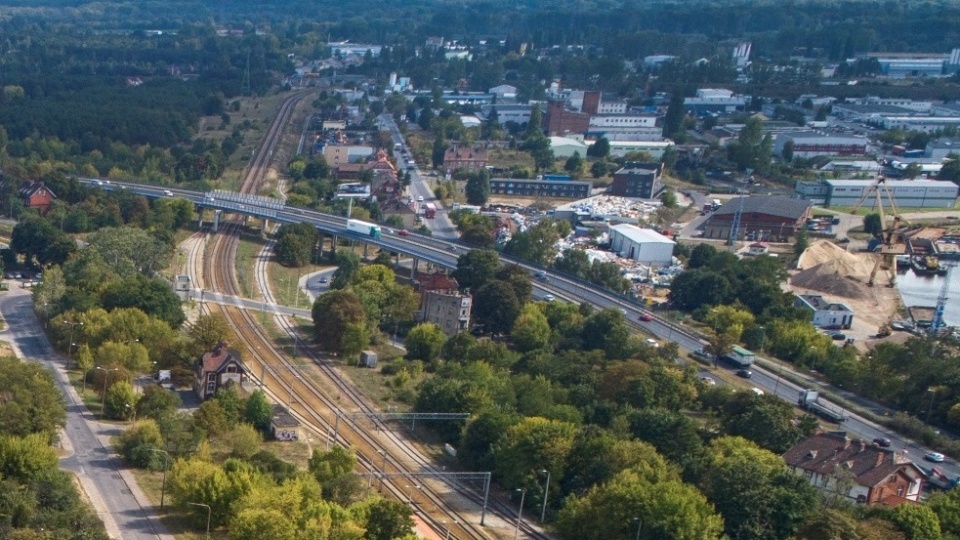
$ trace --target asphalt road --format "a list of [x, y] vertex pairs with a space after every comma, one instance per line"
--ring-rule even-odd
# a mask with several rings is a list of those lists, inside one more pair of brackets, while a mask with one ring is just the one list
[[66, 436], [65, 447], [72, 447], [72, 453], [61, 459], [61, 468], [76, 474], [111, 537], [126, 540], [143, 540], [173, 537], [165, 533], [160, 522], [152, 516], [152, 510], [141, 506], [135, 492], [144, 500], [138, 486], [123, 470], [124, 466], [120, 458], [106, 446], [109, 438], [119, 433], [119, 429], [113, 426], [96, 422], [67, 381], [63, 359], [56, 354], [43, 332], [32, 308], [32, 296], [28, 290], [13, 287], [0, 298], [0, 312], [8, 326], [0, 335], [12, 345], [24, 361], [36, 362], [52, 373], [56, 384], [64, 395], [67, 408]]
[[[422, 174], [418, 166], [411, 170], [411, 178], [410, 193], [417, 201], [419, 197], [423, 197], [423, 204], [434, 202], [437, 208], [436, 218], [424, 220], [426, 225], [435, 237], [455, 241], [459, 237], [455, 227], [449, 218], [440, 200], [436, 198], [428, 178]], [[400, 143], [405, 150], [406, 145], [397, 125], [390, 114], [383, 114], [378, 119], [382, 129], [389, 130], [395, 144]], [[406, 168], [404, 158], [398, 156], [401, 170]]]
[[[643, 311], [639, 306], [597, 286], [570, 279], [548, 270], [549, 282], [534, 281], [534, 291], [538, 298], [550, 293], [558, 299], [577, 303], [586, 302], [598, 308], [623, 309], [633, 324], [660, 339], [677, 342], [681, 350], [692, 351], [703, 347], [704, 343], [680, 327], [659, 318], [645, 323], [638, 320]], [[401, 236], [385, 232], [380, 239], [366, 239], [371, 243], [449, 268], [455, 267], [457, 258], [465, 249], [437, 237], [428, 238], [418, 235]], [[904, 450], [922, 466], [931, 466], [922, 461], [922, 456], [929, 451], [858, 417], [848, 414], [848, 419], [841, 428], [869, 441], [878, 436], [890, 438], [896, 450]], [[298, 209], [283, 209], [276, 211], [272, 218], [282, 222], [308, 222], [323, 230], [347, 236], [357, 236], [344, 230], [345, 222], [344, 218]], [[800, 388], [781, 382], [777, 384], [777, 375], [756, 366], [753, 384], [767, 393], [776, 394], [791, 403], [796, 402]], [[123, 188], [152, 197], [165, 196], [157, 187], [127, 184]], [[173, 195], [181, 196], [202, 204], [204, 200], [203, 195], [189, 190], [173, 190]], [[936, 465], [951, 477], [960, 476], [960, 470], [954, 462]], [[244, 208], [240, 212], [254, 214], [264, 211], [256, 208]], [[533, 273], [539, 269], [520, 262], [522, 267]], [[877, 405], [860, 400], [867, 408], [876, 409]], [[811, 387], [817, 388], [816, 381], [811, 380]], [[504, 262], [514, 262], [504, 256]]]

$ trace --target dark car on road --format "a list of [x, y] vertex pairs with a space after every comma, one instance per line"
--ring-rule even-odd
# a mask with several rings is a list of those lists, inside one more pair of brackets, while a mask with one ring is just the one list
[[883, 437], [878, 437], [873, 439], [873, 443], [880, 447], [890, 447], [892, 443], [890, 439]]
[[752, 378], [752, 371], [745, 369], [739, 369], [736, 373], [737, 376], [747, 379]]

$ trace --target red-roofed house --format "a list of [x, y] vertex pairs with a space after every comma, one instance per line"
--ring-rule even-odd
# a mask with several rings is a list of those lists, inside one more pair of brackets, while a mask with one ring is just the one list
[[372, 170], [376, 174], [388, 176], [395, 180], [398, 178], [397, 169], [384, 150], [380, 149], [374, 154], [364, 163], [342, 163], [334, 167], [334, 174], [337, 180], [342, 181], [359, 179], [361, 174], [367, 170]]
[[239, 352], [228, 348], [225, 344], [221, 343], [212, 350], [204, 354], [197, 362], [195, 368], [195, 380], [194, 389], [200, 399], [205, 400], [214, 396], [218, 390], [229, 382], [240, 384], [245, 380], [246, 374], [240, 359]]
[[445, 150], [443, 165], [444, 169], [451, 172], [460, 169], [468, 171], [477, 171], [482, 170], [486, 167], [488, 160], [488, 156], [486, 148], [481, 147], [473, 148], [460, 148], [454, 147]]
[[49, 209], [52, 202], [56, 197], [54, 193], [42, 182], [32, 181], [26, 181], [21, 184], [18, 194], [26, 207], [37, 209], [41, 214], [45, 214]]
[[836, 490], [837, 478], [848, 477], [854, 481], [847, 496], [859, 503], [870, 505], [896, 506], [902, 503], [918, 503], [925, 475], [922, 470], [903, 455], [860, 440], [850, 440], [844, 432], [821, 432], [800, 441], [782, 456], [790, 470], [802, 475], [816, 488], [826, 490]]

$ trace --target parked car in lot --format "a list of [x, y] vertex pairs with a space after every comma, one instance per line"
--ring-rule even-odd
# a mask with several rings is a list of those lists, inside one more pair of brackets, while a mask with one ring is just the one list
[[844, 333], [837, 331], [833, 331], [826, 334], [828, 335], [834, 340], [846, 340], [846, 336]]

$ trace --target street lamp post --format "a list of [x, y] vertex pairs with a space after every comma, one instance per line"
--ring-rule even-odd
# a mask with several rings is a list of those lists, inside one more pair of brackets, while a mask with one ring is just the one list
[[63, 324], [70, 325], [71, 327], [68, 344], [68, 356], [72, 358], [73, 353], [72, 352], [74, 343], [73, 340], [73, 334], [77, 325], [81, 326], [85, 323], [79, 322], [63, 321]]
[[516, 540], [519, 538], [519, 534], [522, 518], [522, 512], [525, 499], [526, 489], [517, 488], [516, 491], [521, 492], [521, 498], [519, 506], [516, 526], [514, 540]]
[[935, 387], [931, 387], [926, 390], [931, 396], [926, 417], [926, 423], [929, 423], [935, 398], [937, 393]]
[[165, 495], [166, 471], [169, 463], [169, 453], [163, 449], [159, 449], [151, 448], [150, 451], [153, 452], [159, 452], [164, 454], [164, 466], [162, 472], [162, 477], [161, 496], [160, 507], [161, 511], [164, 507]]
[[105, 414], [105, 400], [107, 388], [108, 387], [109, 375], [111, 372], [118, 371], [119, 368], [114, 368], [106, 369], [97, 365], [94, 369], [100, 370], [105, 372], [104, 378], [104, 383], [102, 393], [101, 415], [101, 419], [103, 419]]
[[639, 517], [633, 517], [633, 522], [637, 524], [636, 540], [639, 540], [642, 527], [642, 522]]
[[540, 472], [541, 475], [546, 474], [546, 480], [545, 484], [543, 501], [541, 517], [541, 523], [545, 523], [545, 515], [547, 507], [549, 491], [550, 481], [551, 476], [549, 471], [543, 468]]
[[209, 540], [210, 536], [210, 526], [212, 513], [212, 509], [208, 504], [188, 502], [185, 504], [189, 505], [201, 507], [205, 507], [207, 509], [208, 515], [206, 531], [206, 538]]

